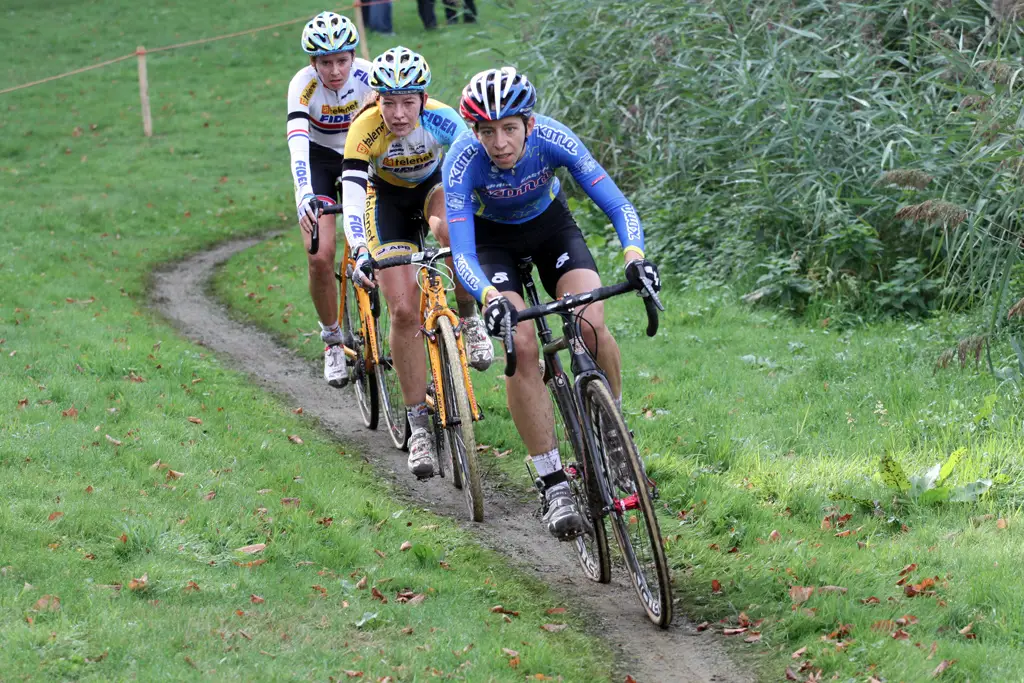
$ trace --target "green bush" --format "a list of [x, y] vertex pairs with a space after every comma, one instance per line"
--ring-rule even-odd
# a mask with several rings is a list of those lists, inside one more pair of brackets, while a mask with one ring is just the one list
[[719, 0], [679, 3], [592, 0], [583, 7], [573, 0], [552, 0], [547, 7], [548, 20], [533, 43], [547, 73], [538, 109], [571, 125], [638, 205], [647, 227], [652, 255], [682, 272], [702, 271], [715, 278], [748, 280], [758, 263], [778, 265], [799, 251], [802, 283], [787, 296], [749, 296], [800, 310], [800, 299], [833, 301], [842, 287], [883, 294], [880, 298], [861, 296], [859, 305], [872, 315], [917, 315], [938, 307], [962, 307], [989, 298], [1019, 240], [1024, 160], [1021, 132], [1022, 34], [1017, 4], [959, 0], [862, 3]]

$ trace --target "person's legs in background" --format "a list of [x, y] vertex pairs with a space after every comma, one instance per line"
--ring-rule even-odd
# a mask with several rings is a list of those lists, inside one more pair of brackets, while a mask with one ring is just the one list
[[367, 21], [367, 25], [372, 31], [386, 35], [393, 35], [392, 12], [391, 1], [381, 2], [378, 0], [374, 0], [376, 3], [362, 9], [369, 9], [369, 17]]
[[458, 0], [442, 0], [444, 7], [444, 11], [447, 25], [457, 24], [459, 12], [457, 4]]
[[477, 12], [475, 4], [475, 0], [464, 0], [465, 8], [463, 19], [464, 23], [475, 23], [477, 18]]
[[426, 30], [432, 30], [436, 28], [437, 24], [434, 9], [434, 0], [417, 0], [418, 12]]

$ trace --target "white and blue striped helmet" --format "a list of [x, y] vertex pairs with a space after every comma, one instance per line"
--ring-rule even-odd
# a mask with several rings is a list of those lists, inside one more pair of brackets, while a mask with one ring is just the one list
[[312, 18], [304, 27], [301, 40], [302, 49], [311, 56], [319, 56], [348, 51], [354, 51], [359, 42], [359, 35], [353, 22], [346, 17], [326, 10]]
[[380, 95], [416, 94], [425, 92], [431, 80], [431, 72], [426, 60], [419, 54], [400, 45], [388, 50], [374, 59], [372, 63], [369, 84]]

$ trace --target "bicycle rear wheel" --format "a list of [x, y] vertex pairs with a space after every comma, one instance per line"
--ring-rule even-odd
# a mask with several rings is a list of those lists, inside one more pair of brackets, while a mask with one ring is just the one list
[[[357, 403], [365, 426], [371, 429], [376, 429], [379, 421], [379, 396], [371, 361], [367, 357], [369, 353], [368, 340], [364, 339], [358, 306], [358, 299], [354, 284], [349, 276], [352, 267], [340, 284], [345, 290], [345, 301], [341, 324], [344, 343], [357, 353], [354, 359], [347, 359], [349, 376], [349, 383], [353, 386]], [[371, 317], [371, 330], [373, 329]]]
[[404, 400], [398, 376], [394, 368], [390, 344], [390, 320], [389, 311], [383, 297], [380, 296], [381, 307], [379, 316], [376, 320], [377, 340], [379, 363], [375, 369], [375, 373], [382, 411], [389, 435], [394, 446], [401, 450], [407, 450], [411, 431], [406, 413]]
[[631, 436], [604, 381], [594, 380], [586, 385], [584, 395], [584, 411], [593, 444], [597, 447], [600, 472], [612, 497], [613, 508], [608, 514], [636, 592], [650, 620], [662, 628], [667, 628], [672, 619], [672, 602], [669, 567], [664, 552], [660, 530], [652, 503], [646, 475]]
[[[483, 522], [483, 497], [480, 470], [478, 466], [472, 413], [466, 387], [457, 343], [451, 323], [446, 317], [439, 317], [438, 322], [439, 337], [438, 346], [441, 363], [440, 373], [443, 384], [443, 396], [448, 426], [445, 431], [447, 445], [453, 462], [453, 481], [461, 481], [471, 519], [476, 522]], [[454, 474], [455, 469], [459, 470], [458, 476]]]
[[585, 532], [575, 539], [574, 544], [581, 567], [587, 578], [600, 583], [609, 583], [611, 578], [611, 563], [604, 517], [601, 513], [601, 498], [593, 473], [588, 471], [593, 467], [587, 463], [583, 442], [583, 432], [578, 415], [576, 404], [566, 376], [562, 374], [553, 376], [547, 383], [554, 405], [555, 433], [556, 441], [570, 485], [571, 490], [581, 513], [585, 518]]

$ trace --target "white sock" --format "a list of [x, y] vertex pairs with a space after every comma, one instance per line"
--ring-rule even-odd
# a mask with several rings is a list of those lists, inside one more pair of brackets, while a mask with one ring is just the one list
[[559, 452], [556, 446], [556, 448], [548, 452], [531, 456], [532, 461], [536, 469], [539, 476], [544, 476], [558, 471], [562, 469]]
[[330, 345], [340, 343], [341, 341], [341, 331], [339, 323], [335, 323], [331, 326], [324, 326], [322, 322], [319, 323], [321, 330], [321, 340]]

